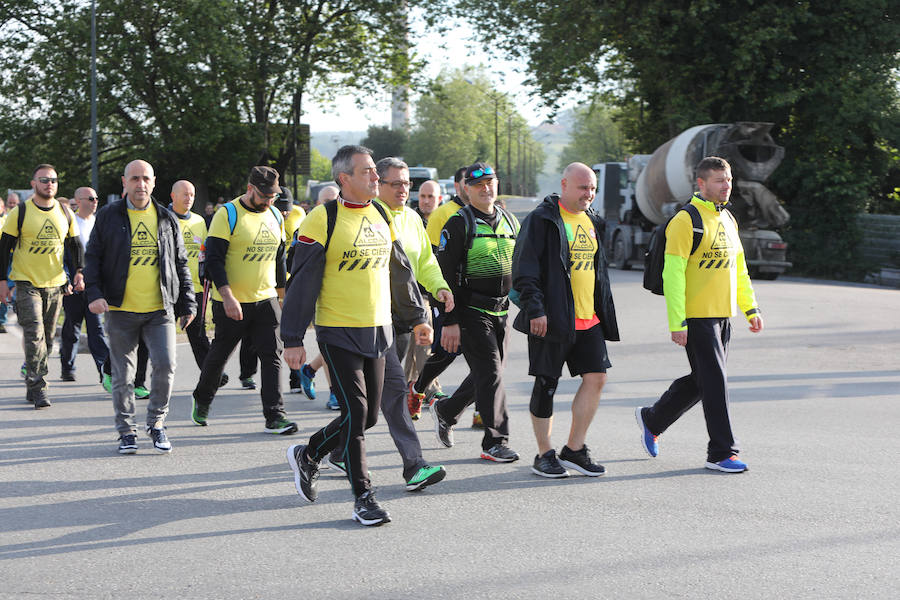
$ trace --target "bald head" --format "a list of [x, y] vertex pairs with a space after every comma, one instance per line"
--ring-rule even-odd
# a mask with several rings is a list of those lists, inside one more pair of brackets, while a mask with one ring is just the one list
[[432, 180], [429, 180], [422, 183], [419, 189], [418, 196], [418, 202], [419, 210], [426, 218], [430, 215], [440, 202], [441, 198], [440, 187], [438, 183]]
[[333, 185], [329, 185], [322, 188], [319, 192], [316, 201], [317, 206], [326, 202], [337, 199], [339, 197], [340, 191], [338, 187]]
[[560, 201], [564, 208], [570, 212], [578, 213], [586, 210], [592, 203], [596, 193], [596, 176], [592, 169], [583, 163], [575, 162], [567, 166], [562, 174]]
[[172, 203], [172, 209], [178, 214], [183, 216], [188, 214], [194, 202], [195, 194], [195, 188], [193, 184], [186, 180], [178, 180], [173, 184], [170, 196]]
[[98, 200], [96, 192], [91, 187], [80, 187], [75, 190], [74, 198], [77, 203], [77, 214], [84, 220], [96, 212], [98, 204]]
[[123, 190], [127, 197], [136, 208], [141, 209], [145, 208], [150, 202], [152, 192], [155, 186], [155, 175], [152, 167], [148, 162], [141, 160], [135, 160], [127, 164], [122, 178]]

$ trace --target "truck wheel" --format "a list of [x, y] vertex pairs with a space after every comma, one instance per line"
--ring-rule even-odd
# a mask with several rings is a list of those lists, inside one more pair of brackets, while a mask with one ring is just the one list
[[757, 274], [755, 278], [761, 280], [767, 280], [772, 281], [776, 280], [779, 274], [778, 272], [762, 272]]
[[625, 253], [625, 243], [621, 233], [620, 233], [615, 236], [613, 248], [613, 260], [611, 266], [618, 269], [625, 270], [630, 270], [631, 266], [628, 262]]

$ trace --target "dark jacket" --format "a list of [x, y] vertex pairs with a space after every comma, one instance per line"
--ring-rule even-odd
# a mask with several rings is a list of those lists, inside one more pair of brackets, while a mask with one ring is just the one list
[[[547, 341], [572, 342], [575, 338], [575, 313], [570, 271], [569, 248], [564, 223], [559, 211], [559, 195], [551, 194], [523, 220], [513, 256], [513, 288], [519, 293], [521, 309], [514, 322], [514, 329], [529, 335], [531, 319], [547, 315], [548, 320]], [[607, 263], [602, 244], [605, 222], [589, 208], [586, 213], [593, 223], [598, 243], [594, 266], [595, 278], [594, 307], [606, 340], [616, 341], [620, 339], [607, 268]]]
[[[103, 297], [111, 306], [120, 306], [123, 300], [129, 271], [132, 233], [125, 199], [110, 203], [97, 213], [94, 229], [86, 249], [84, 273], [86, 298], [89, 303]], [[176, 318], [197, 312], [192, 280], [188, 267], [186, 252], [178, 223], [174, 214], [151, 199], [151, 203], [157, 214], [157, 242], [159, 253], [159, 272], [163, 303], [166, 309], [172, 308]]]

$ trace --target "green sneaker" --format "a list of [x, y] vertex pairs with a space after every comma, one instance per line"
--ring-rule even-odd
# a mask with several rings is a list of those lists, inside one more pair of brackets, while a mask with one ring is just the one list
[[20, 370], [21, 376], [23, 379], [27, 377], [27, 371], [25, 363], [23, 363]]
[[103, 374], [101, 384], [102, 382], [102, 386], [106, 392], [111, 394], [112, 392], [111, 376], [107, 374]]
[[446, 475], [446, 471], [443, 466], [432, 466], [426, 465], [419, 470], [407, 483], [406, 488], [407, 491], [419, 491], [430, 485], [436, 484], [444, 479]]
[[194, 424], [198, 426], [207, 426], [208, 424], [207, 420], [209, 409], [209, 405], [203, 405], [197, 402], [192, 394], [192, 406], [191, 419]]
[[296, 433], [298, 430], [296, 423], [288, 421], [288, 420], [282, 417], [274, 421], [267, 421], [264, 432], [273, 434], [286, 435], [290, 435]]
[[145, 399], [149, 397], [150, 391], [143, 386], [136, 386], [134, 389], [135, 398], [140, 399]]

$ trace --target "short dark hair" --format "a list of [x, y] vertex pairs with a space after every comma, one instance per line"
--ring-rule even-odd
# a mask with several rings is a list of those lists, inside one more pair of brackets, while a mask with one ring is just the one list
[[40, 170], [45, 169], [51, 169], [55, 171], [56, 171], [56, 169], [53, 165], [45, 163], [42, 163], [35, 167], [34, 171], [33, 169], [32, 179], [36, 173]]
[[405, 169], [409, 168], [405, 162], [395, 157], [385, 157], [376, 162], [376, 173], [382, 181], [387, 175], [387, 173], [390, 168]]
[[725, 159], [714, 156], [708, 156], [701, 160], [696, 167], [696, 177], [702, 179], [707, 179], [712, 171], [718, 171], [731, 170], [731, 166]]
[[468, 167], [466, 166], [465, 166], [458, 168], [454, 175], [454, 183], [458, 183], [463, 180], [464, 175], [466, 170]]
[[373, 151], [366, 147], [359, 145], [346, 145], [339, 148], [336, 154], [332, 160], [332, 179], [340, 186], [339, 174], [344, 174], [353, 175], [352, 157], [357, 154], [364, 154], [373, 155]]

